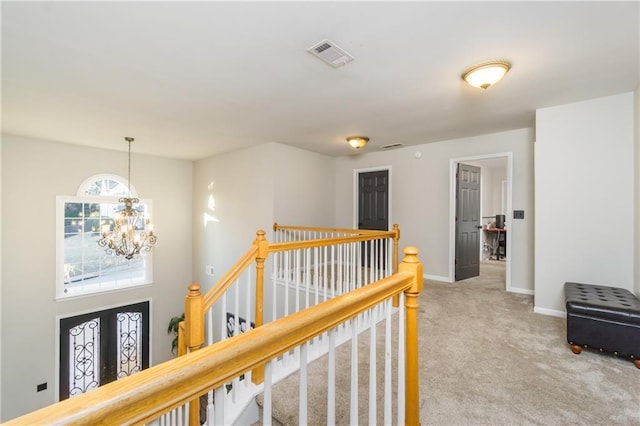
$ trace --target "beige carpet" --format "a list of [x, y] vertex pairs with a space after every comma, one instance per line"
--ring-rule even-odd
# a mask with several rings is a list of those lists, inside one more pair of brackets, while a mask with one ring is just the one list
[[[504, 262], [493, 261], [482, 264], [481, 276], [453, 284], [425, 281], [425, 289], [420, 299], [420, 420], [423, 425], [527, 425], [531, 424], [640, 425], [640, 371], [630, 361], [592, 351], [585, 351], [580, 355], [574, 355], [567, 346], [565, 336], [565, 319], [532, 313], [532, 296], [504, 292]], [[309, 425], [326, 424], [326, 359], [319, 359], [309, 368]], [[274, 387], [274, 419], [285, 425], [298, 425], [298, 376], [292, 375]], [[339, 348], [338, 365], [343, 366], [338, 375], [337, 424], [349, 424], [349, 372], [350, 343]], [[360, 338], [359, 387], [360, 391], [359, 424], [370, 424], [367, 412], [369, 338], [365, 335]], [[379, 394], [378, 413], [382, 403]], [[377, 389], [382, 389], [380, 376]], [[379, 349], [383, 348], [379, 334]]]

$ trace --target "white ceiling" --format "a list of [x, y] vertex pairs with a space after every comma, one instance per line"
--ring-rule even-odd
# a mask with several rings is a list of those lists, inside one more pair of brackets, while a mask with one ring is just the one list
[[[353, 154], [344, 140], [355, 133], [372, 138], [365, 152], [393, 143], [413, 145], [534, 125], [535, 109], [635, 90], [639, 82], [639, 2], [138, 2], [2, 2], [2, 132], [125, 151], [124, 135], [136, 137], [133, 151], [175, 158], [196, 159], [268, 142], [278, 142], [333, 156]], [[503, 81], [485, 91], [467, 86], [459, 76], [466, 67], [491, 58], [504, 58], [514, 65]], [[353, 62], [335, 70], [305, 51], [326, 37], [355, 57]]]

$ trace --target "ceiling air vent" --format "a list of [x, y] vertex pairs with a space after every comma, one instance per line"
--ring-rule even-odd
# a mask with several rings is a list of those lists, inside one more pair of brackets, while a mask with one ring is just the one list
[[401, 143], [392, 143], [394, 144], [390, 144], [382, 146], [381, 145], [381, 149], [386, 149], [384, 150], [398, 148], [403, 146], [403, 144]]
[[335, 68], [342, 66], [354, 60], [353, 56], [348, 53], [329, 40], [325, 39], [306, 50], [307, 51], [325, 62]]

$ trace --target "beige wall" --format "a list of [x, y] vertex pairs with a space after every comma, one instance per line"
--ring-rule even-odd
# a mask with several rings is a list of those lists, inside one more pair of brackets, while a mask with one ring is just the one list
[[634, 279], [634, 286], [635, 294], [640, 298], [640, 87], [634, 92], [634, 123], [633, 127], [634, 131], [635, 163], [634, 171], [635, 175], [635, 187], [634, 191], [635, 201], [635, 208], [634, 212], [635, 222], [634, 243], [635, 256]]
[[273, 148], [274, 179], [274, 219], [279, 223], [285, 225], [306, 225], [324, 227], [334, 226], [335, 218], [334, 196], [335, 192], [335, 159], [327, 156], [318, 154], [281, 144], [272, 144]]
[[[449, 281], [450, 251], [449, 223], [451, 194], [450, 181], [450, 160], [458, 158], [509, 152], [513, 153], [513, 209], [525, 210], [525, 220], [514, 222], [510, 230], [512, 250], [511, 268], [512, 274], [511, 285], [514, 291], [532, 292], [533, 285], [533, 129], [520, 129], [510, 131], [420, 145], [387, 151], [375, 151], [336, 159], [336, 226], [353, 226], [354, 206], [354, 193], [353, 178], [354, 170], [386, 166], [391, 166], [391, 198], [392, 220], [401, 226], [401, 246], [413, 245], [420, 249], [420, 255], [425, 267], [425, 275]], [[419, 159], [413, 155], [416, 151], [423, 153]]]
[[[259, 229], [266, 230], [268, 240], [272, 237], [273, 222], [289, 225], [334, 226], [334, 158], [280, 144], [271, 143], [212, 157], [194, 163], [194, 279], [208, 289], [249, 249]], [[210, 211], [207, 205], [210, 194], [215, 198], [215, 212]], [[209, 264], [217, 272], [213, 277], [205, 275], [205, 268]], [[216, 219], [204, 225], [204, 213], [212, 215]], [[208, 185], [213, 182], [210, 192]]]
[[537, 312], [562, 315], [564, 311], [563, 284], [568, 281], [607, 285], [633, 289], [634, 251], [634, 201], [637, 196], [634, 191], [634, 124], [637, 113], [634, 109], [634, 98], [632, 92], [618, 95], [537, 110], [536, 117], [535, 178], [536, 215], [535, 248], [536, 269], [535, 274], [535, 308]]
[[[132, 160], [132, 181], [141, 197], [153, 199], [153, 218], [159, 240], [153, 254], [153, 285], [63, 301], [55, 301], [56, 195], [75, 195], [79, 185], [88, 177], [101, 173], [112, 173], [127, 177], [127, 153], [6, 135], [2, 136], [2, 218], [4, 223], [2, 238], [2, 387], [3, 391], [2, 406], [3, 421], [54, 402], [57, 379], [56, 362], [57, 358], [56, 319], [151, 298], [151, 361], [156, 364], [172, 357], [170, 350], [171, 337], [166, 333], [167, 323], [171, 317], [182, 312], [186, 288], [191, 281], [192, 235], [190, 215], [192, 203], [192, 162], [133, 154]], [[36, 393], [36, 385], [47, 382], [47, 390]]]

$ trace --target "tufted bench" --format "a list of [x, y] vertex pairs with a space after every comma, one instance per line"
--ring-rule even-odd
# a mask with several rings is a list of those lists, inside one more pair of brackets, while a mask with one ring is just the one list
[[567, 340], [574, 354], [580, 354], [583, 346], [592, 348], [622, 356], [631, 358], [636, 366], [640, 369], [640, 300], [627, 290], [614, 287], [567, 282], [564, 286], [567, 316]]

